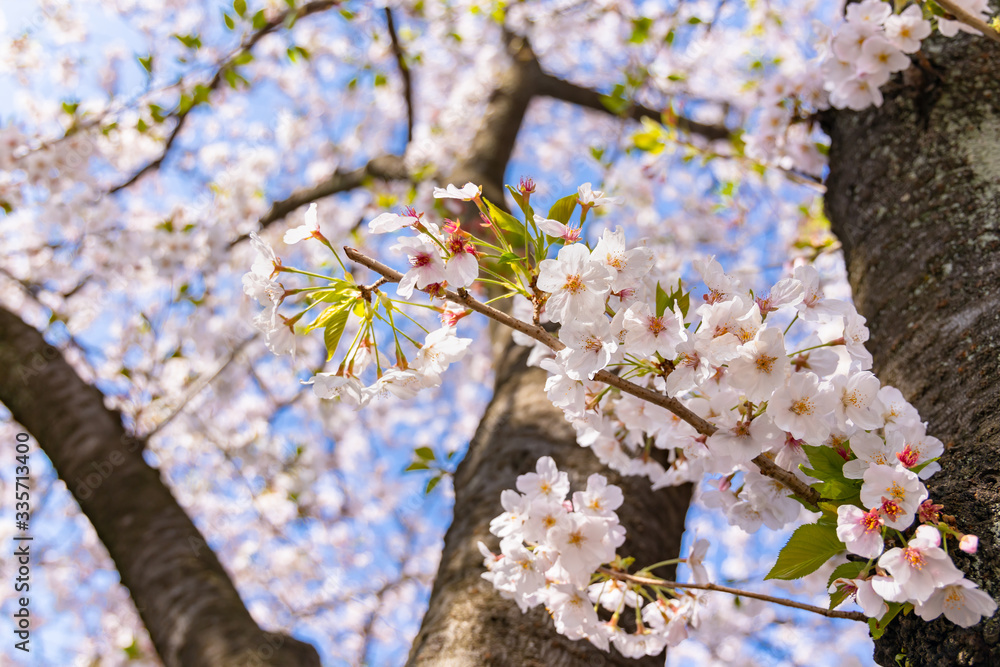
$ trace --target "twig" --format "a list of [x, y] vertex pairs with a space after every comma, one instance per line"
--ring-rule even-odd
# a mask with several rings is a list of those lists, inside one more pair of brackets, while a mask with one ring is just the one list
[[[376, 178], [388, 181], [401, 181], [409, 179], [409, 174], [401, 157], [393, 155], [383, 155], [372, 159], [363, 167], [349, 171], [337, 170], [317, 185], [295, 191], [286, 199], [274, 202], [268, 212], [258, 220], [260, 227], [264, 228], [288, 215], [299, 208], [326, 197], [363, 186], [368, 178]], [[249, 234], [244, 234], [230, 242], [230, 248], [249, 238]]]
[[[215, 91], [225, 79], [225, 74], [239, 57], [251, 51], [262, 38], [274, 31], [293, 15], [295, 20], [309, 15], [327, 10], [338, 4], [340, 0], [314, 0], [297, 9], [287, 9], [277, 15], [243, 41], [237, 49], [227, 58], [219, 66], [207, 87], [210, 92]], [[186, 109], [169, 115], [176, 117], [177, 122], [169, 135], [160, 156], [146, 164], [125, 181], [108, 190], [110, 195], [132, 185], [146, 174], [160, 167], [168, 154], [184, 126], [189, 115], [197, 106], [193, 104]]]
[[[706, 436], [711, 435], [717, 431], [717, 427], [699, 416], [682, 404], [678, 400], [621, 378], [604, 369], [595, 374], [594, 379], [617, 388], [626, 393], [668, 410]], [[520, 320], [500, 310], [476, 300], [464, 288], [457, 291], [444, 290], [445, 297], [454, 302], [459, 303], [512, 329], [520, 332], [546, 345], [556, 352], [566, 347], [564, 343], [541, 327]], [[764, 455], [760, 455], [751, 460], [762, 474], [780, 482], [809, 504], [817, 506], [821, 499], [820, 494], [790, 472], [778, 466]], [[389, 282], [399, 282], [404, 275], [355, 249], [345, 246], [344, 250], [349, 259], [387, 278]]]
[[641, 585], [674, 588], [685, 588], [721, 592], [760, 600], [815, 613], [832, 618], [843, 618], [859, 621], [866, 622], [867, 618], [862, 612], [828, 610], [824, 608], [777, 597], [714, 584], [681, 583], [662, 579], [637, 576], [607, 568], [601, 567], [597, 571], [619, 580]]
[[412, 140], [414, 123], [414, 111], [411, 73], [407, 64], [403, 50], [397, 34], [391, 9], [387, 6], [384, 11], [386, 16], [388, 30], [392, 46], [404, 85], [404, 97], [407, 110], [407, 144]]
[[984, 36], [993, 41], [1000, 43], [1000, 34], [994, 28], [977, 16], [968, 11], [953, 0], [935, 0], [936, 3], [955, 17], [955, 19], [981, 32]]

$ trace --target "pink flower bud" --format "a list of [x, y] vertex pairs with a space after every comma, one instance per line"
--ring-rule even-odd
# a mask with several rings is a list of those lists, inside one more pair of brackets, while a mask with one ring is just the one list
[[970, 554], [976, 553], [978, 548], [978, 536], [967, 534], [961, 538], [959, 548], [964, 552]]

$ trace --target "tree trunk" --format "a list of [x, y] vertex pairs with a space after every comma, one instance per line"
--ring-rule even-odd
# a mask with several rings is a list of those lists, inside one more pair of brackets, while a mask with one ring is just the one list
[[[980, 536], [979, 554], [970, 557], [952, 548], [956, 563], [995, 600], [1000, 596], [1000, 412], [1000, 174], [1000, 49], [983, 38], [963, 37], [952, 39], [937, 38], [924, 42], [924, 50], [940, 79], [914, 68], [905, 83], [886, 88], [884, 106], [859, 113], [829, 112], [824, 124], [832, 139], [826, 204], [834, 230], [842, 242], [858, 311], [868, 318], [875, 373], [886, 383], [898, 387], [929, 423], [929, 431], [947, 444], [940, 471], [927, 484], [932, 498], [958, 519], [960, 529]], [[897, 620], [876, 644], [876, 661], [891, 666], [902, 653], [910, 665], [1000, 665], [1000, 619], [992, 618], [965, 630], [941, 618], [929, 624], [914, 615]]]
[[677, 555], [691, 491], [690, 485], [653, 491], [647, 478], [622, 477], [604, 468], [592, 452], [577, 445], [572, 427], [546, 397], [543, 387], [546, 374], [542, 369], [525, 367], [528, 349], [509, 345], [498, 356], [495, 394], [455, 476], [455, 518], [446, 535], [443, 555], [423, 624], [411, 650], [409, 665], [446, 665], [450, 667], [513, 666], [555, 667], [584, 665], [663, 666], [663, 656], [629, 660], [613, 650], [609, 654], [584, 641], [572, 641], [556, 633], [551, 620], [541, 606], [523, 615], [513, 601], [503, 599], [481, 575], [485, 570], [476, 542], [483, 541], [496, 551], [497, 540], [489, 532], [489, 521], [501, 512], [500, 495], [504, 489], [514, 488], [517, 475], [533, 471], [538, 457], [552, 455], [560, 469], [568, 471], [574, 491], [584, 487], [588, 476], [597, 471], [622, 488], [627, 502], [617, 511], [629, 537], [619, 553], [637, 556], [637, 564], [648, 564]]
[[158, 472], [144, 461], [142, 451], [146, 443], [125, 431], [119, 415], [105, 408], [103, 395], [78, 376], [56, 349], [46, 344], [40, 333], [8, 311], [0, 307], [0, 401], [35, 438], [93, 526], [115, 563], [123, 583], [128, 588], [162, 662], [168, 667], [319, 666], [319, 657], [314, 647], [282, 634], [262, 631], [252, 619], [230, 579], [196, 527], [161, 480]]

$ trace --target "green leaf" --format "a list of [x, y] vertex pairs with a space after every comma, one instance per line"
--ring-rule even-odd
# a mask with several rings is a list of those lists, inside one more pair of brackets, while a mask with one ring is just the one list
[[431, 448], [426, 446], [422, 446], [417, 448], [414, 452], [416, 456], [425, 461], [433, 461], [436, 457], [434, 452]]
[[138, 60], [141, 65], [148, 74], [152, 74], [153, 62], [153, 55], [148, 55], [144, 57], [138, 57]]
[[843, 466], [845, 462], [842, 456], [832, 447], [803, 445], [803, 449], [812, 468], [800, 464], [800, 468], [810, 476], [822, 481], [829, 481], [848, 482], [843, 473]]
[[525, 231], [524, 224], [520, 221], [511, 215], [484, 198], [482, 200], [485, 204], [492, 220], [498, 224], [502, 229], [518, 236], [518, 238], [523, 238]]
[[683, 291], [683, 283], [678, 278], [678, 284], [676, 289], [672, 290], [669, 294], [665, 292], [659, 283], [657, 283], [656, 298], [657, 317], [661, 317], [666, 311], [673, 311], [675, 304], [680, 308], [682, 315], [686, 317], [690, 303], [690, 294]]
[[182, 93], [179, 100], [178, 109], [179, 113], [183, 114], [187, 112], [193, 105], [193, 98], [189, 95], [185, 93]]
[[816, 524], [808, 524], [800, 527], [793, 533], [787, 544], [783, 547], [773, 568], [764, 578], [788, 580], [801, 578], [815, 571], [832, 557], [845, 549], [845, 545], [837, 538], [835, 527]]
[[633, 143], [636, 148], [642, 151], [657, 154], [663, 151], [665, 147], [662, 137], [663, 132], [654, 131], [637, 133], [632, 137]]
[[268, 22], [265, 16], [264, 10], [261, 10], [254, 14], [252, 21], [252, 26], [254, 30], [260, 30], [266, 26]]
[[631, 102], [625, 98], [625, 88], [622, 84], [617, 84], [610, 95], [601, 95], [599, 99], [603, 106], [615, 115], [620, 115], [631, 106]]
[[561, 198], [555, 202], [548, 212], [547, 218], [566, 224], [568, 223], [573, 213], [578, 202], [578, 194], [574, 194]]
[[154, 121], [161, 123], [165, 120], [166, 116], [163, 112], [163, 108], [155, 104], [149, 104], [149, 110], [151, 115]]
[[429, 494], [440, 482], [443, 476], [439, 475], [430, 479], [427, 484], [425, 490], [425, 495]]
[[420, 461], [414, 461], [405, 468], [403, 472], [409, 472], [421, 470], [429, 470], [430, 468], [426, 462]]
[[348, 307], [342, 308], [334, 313], [334, 314], [326, 325], [324, 331], [324, 341], [328, 352], [327, 361], [333, 358], [342, 336], [351, 313], [350, 302]]
[[866, 569], [866, 563], [862, 561], [849, 561], [838, 566], [834, 569], [829, 578], [827, 584], [827, 588], [832, 585], [835, 580], [840, 578], [847, 579], [855, 579], [859, 577], [862, 572]]
[[189, 35], [184, 35], [174, 34], [173, 36], [188, 48], [195, 50], [199, 49], [202, 45], [200, 38], [197, 34]]
[[646, 17], [641, 17], [632, 20], [633, 30], [628, 43], [640, 44], [647, 40], [649, 35], [650, 29], [653, 24], [653, 19]]
[[227, 13], [223, 14], [225, 24], [228, 30], [235, 30], [235, 22], [232, 16]]
[[233, 6], [236, 13], [241, 17], [245, 16], [247, 5], [245, 0], [234, 0]]
[[658, 280], [656, 287], [656, 316], [661, 317], [668, 307], [669, 301], [669, 295], [663, 290]]
[[310, 54], [305, 48], [294, 44], [287, 49], [287, 53], [290, 61], [295, 62], [300, 58], [304, 60], [309, 60]]
[[497, 261], [501, 264], [510, 264], [521, 260], [523, 258], [516, 253], [512, 252], [504, 252]]
[[234, 58], [232, 62], [233, 66], [242, 66], [248, 64], [254, 60], [253, 54], [249, 51], [243, 51]]
[[873, 639], [879, 639], [885, 632], [889, 624], [904, 608], [908, 603], [904, 604], [892, 602], [888, 602], [889, 611], [880, 619], [869, 619], [868, 622]]

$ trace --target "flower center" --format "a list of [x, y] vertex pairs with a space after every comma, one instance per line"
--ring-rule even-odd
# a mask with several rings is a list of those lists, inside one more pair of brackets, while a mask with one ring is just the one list
[[576, 273], [575, 275], [567, 276], [563, 289], [573, 294], [577, 294], [584, 290], [585, 286], [580, 275]]
[[758, 371], [769, 374], [771, 373], [775, 362], [777, 358], [763, 354], [761, 354], [756, 358], [755, 365]]
[[814, 407], [811, 401], [807, 398], [800, 398], [792, 403], [790, 407], [790, 411], [795, 414], [800, 416], [805, 415], [810, 415], [813, 413]]
[[909, 564], [913, 568], [919, 571], [922, 570], [925, 563], [925, 559], [922, 553], [918, 549], [907, 547], [903, 552], [903, 557]]

